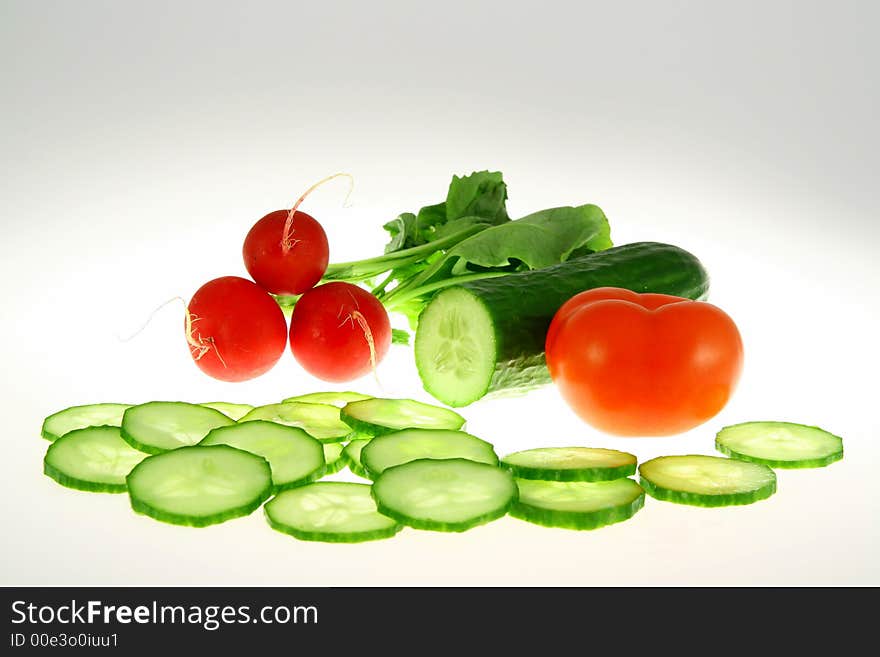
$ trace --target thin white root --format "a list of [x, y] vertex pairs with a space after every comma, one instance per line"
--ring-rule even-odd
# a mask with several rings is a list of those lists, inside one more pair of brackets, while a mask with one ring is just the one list
[[292, 224], [295, 213], [306, 197], [318, 187], [332, 180], [343, 176], [349, 180], [349, 187], [342, 207], [348, 207], [349, 200], [353, 191], [354, 183], [354, 179], [352, 175], [347, 173], [336, 173], [326, 177], [310, 186], [297, 200], [289, 212], [283, 228], [281, 244], [282, 252], [286, 255], [296, 242], [293, 238], [293, 229]]

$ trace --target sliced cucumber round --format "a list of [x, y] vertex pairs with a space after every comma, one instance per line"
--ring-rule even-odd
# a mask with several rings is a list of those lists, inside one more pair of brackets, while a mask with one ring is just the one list
[[249, 412], [254, 408], [252, 405], [246, 404], [223, 402], [210, 402], [199, 404], [201, 405], [221, 412], [232, 420], [238, 420]]
[[343, 458], [343, 453], [344, 447], [343, 443], [322, 443], [325, 463], [325, 475], [333, 474], [345, 467], [346, 462]]
[[613, 480], [628, 477], [636, 472], [637, 459], [634, 455], [613, 449], [581, 447], [567, 447], [555, 448], [550, 447], [525, 450], [508, 455], [502, 459], [502, 463], [511, 470], [516, 478], [568, 482], [592, 482]]
[[321, 477], [325, 472], [324, 450], [321, 443], [301, 429], [266, 421], [251, 421], [244, 423], [214, 429], [198, 444], [203, 445], [212, 445], [225, 444], [263, 457], [270, 465], [274, 490], [278, 491], [308, 483]]
[[592, 482], [582, 481], [558, 481], [517, 479], [519, 498], [510, 511], [510, 515], [542, 526], [584, 530], [593, 529], [629, 519], [644, 505], [645, 491], [632, 479], [622, 478], [617, 480]]
[[498, 467], [463, 459], [440, 460], [422, 459], [389, 468], [382, 473], [373, 484], [372, 493], [379, 511], [403, 524], [419, 529], [460, 532], [485, 523], [505, 515], [517, 498], [517, 487], [511, 473]]
[[695, 506], [712, 507], [749, 504], [770, 497], [776, 490], [776, 476], [772, 469], [764, 465], [728, 458], [700, 455], [661, 456], [639, 465], [640, 484], [648, 494], [656, 499]]
[[421, 314], [414, 344], [415, 359], [420, 377], [427, 392], [453, 407], [465, 406], [485, 396], [489, 389], [496, 369], [496, 336], [494, 319], [478, 296], [463, 288], [450, 288], [437, 295]]
[[376, 436], [408, 428], [446, 429], [453, 430], [462, 429], [466, 420], [457, 413], [448, 409], [408, 399], [393, 399], [373, 398], [349, 403], [342, 408], [341, 417], [353, 430], [367, 435]]
[[234, 421], [219, 411], [199, 405], [181, 402], [151, 402], [126, 409], [121, 424], [121, 435], [124, 440], [137, 449], [152, 454], [156, 454], [186, 446], [197, 444], [201, 440], [213, 429], [234, 424]]
[[362, 463], [361, 456], [363, 448], [370, 442], [370, 439], [357, 439], [348, 443], [343, 451], [343, 459], [348, 466], [350, 471], [356, 475], [368, 479], [373, 479], [367, 471]]
[[341, 408], [350, 402], [371, 399], [371, 396], [355, 392], [345, 391], [339, 392], [318, 392], [305, 394], [287, 398], [283, 401], [284, 403], [293, 402], [316, 403], [328, 404]]
[[45, 418], [41, 431], [42, 437], [50, 441], [54, 441], [73, 430], [97, 426], [120, 426], [124, 412], [131, 405], [114, 403], [101, 403], [86, 405], [74, 406], [55, 413]]
[[819, 428], [787, 422], [747, 422], [723, 428], [716, 436], [716, 448], [721, 452], [735, 458], [762, 464], [776, 468], [806, 468], [823, 467], [843, 458], [843, 446], [841, 438]]
[[264, 508], [268, 523], [272, 528], [300, 539], [312, 541], [354, 543], [391, 537], [403, 528], [392, 519], [379, 513], [370, 492], [370, 485], [342, 482], [319, 482], [282, 492], [267, 503]]
[[148, 455], [143, 452], [135, 449], [121, 438], [119, 428], [110, 426], [99, 426], [76, 429], [66, 433], [50, 445], [44, 459], [44, 473], [63, 486], [84, 491], [120, 493], [127, 491], [126, 477], [133, 468]]
[[419, 459], [441, 459], [460, 458], [491, 465], [498, 465], [498, 458], [491, 444], [476, 437], [461, 431], [426, 429], [407, 429], [376, 437], [361, 449], [360, 461], [370, 478], [375, 478], [388, 468]]
[[240, 419], [242, 423], [254, 420], [266, 420], [289, 426], [299, 427], [315, 438], [322, 442], [340, 442], [345, 440], [352, 432], [351, 428], [340, 419], [340, 408], [327, 404], [296, 402], [286, 402], [257, 407]]
[[184, 447], [144, 459], [128, 474], [127, 481], [132, 509], [137, 512], [167, 523], [200, 527], [247, 515], [259, 507], [270, 495], [273, 489], [270, 466], [263, 457], [226, 445]]

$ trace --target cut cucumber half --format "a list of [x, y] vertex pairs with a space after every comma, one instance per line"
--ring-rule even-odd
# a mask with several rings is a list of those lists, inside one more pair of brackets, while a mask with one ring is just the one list
[[379, 512], [413, 528], [440, 531], [461, 532], [505, 515], [517, 497], [517, 487], [511, 473], [495, 466], [462, 459], [430, 460], [421, 459], [387, 469], [374, 482], [372, 490]]
[[444, 429], [457, 430], [464, 426], [465, 420], [462, 416], [448, 409], [408, 399], [393, 399], [373, 398], [371, 399], [348, 403], [341, 409], [341, 417], [354, 431], [373, 436], [380, 435], [408, 428]]
[[333, 474], [345, 467], [346, 462], [343, 458], [344, 445], [341, 443], [322, 443], [325, 463], [325, 475]]
[[152, 454], [157, 454], [184, 446], [195, 445], [212, 430], [218, 427], [231, 425], [235, 422], [219, 411], [199, 405], [181, 402], [151, 402], [126, 409], [121, 424], [121, 435], [124, 440], [137, 449]]
[[352, 429], [340, 419], [340, 409], [334, 406], [325, 404], [298, 402], [286, 402], [257, 407], [240, 419], [242, 423], [254, 420], [266, 420], [303, 429], [312, 436], [322, 442], [342, 442], [352, 433]]
[[135, 449], [121, 438], [119, 428], [110, 426], [99, 426], [77, 429], [66, 433], [50, 445], [44, 459], [44, 473], [63, 486], [84, 491], [120, 493], [127, 491], [126, 477], [133, 468], [148, 455], [143, 452]]
[[74, 406], [55, 413], [45, 418], [41, 431], [42, 437], [50, 441], [54, 441], [73, 430], [98, 426], [120, 426], [124, 412], [131, 405], [114, 403], [102, 403], [97, 404]]
[[365, 400], [373, 398], [371, 396], [355, 392], [343, 391], [339, 392], [317, 392], [286, 398], [283, 403], [293, 402], [316, 403], [328, 404], [341, 408], [350, 402]]
[[419, 316], [419, 329], [416, 333], [414, 351], [418, 371], [426, 391], [434, 397], [453, 407], [465, 406], [485, 396], [495, 373], [497, 348], [494, 319], [480, 298], [464, 288], [450, 288], [435, 297]]
[[249, 412], [254, 408], [252, 405], [226, 402], [210, 402], [199, 404], [201, 405], [219, 411], [228, 417], [233, 420], [238, 420]]
[[593, 529], [629, 519], [644, 505], [645, 493], [636, 482], [627, 477], [615, 480], [591, 482], [583, 481], [556, 481], [517, 479], [519, 498], [510, 511], [511, 516], [542, 526], [585, 530]]
[[728, 458], [701, 455], [661, 456], [639, 465], [640, 484], [648, 494], [656, 499], [695, 506], [712, 507], [749, 504], [770, 497], [776, 490], [776, 476], [772, 469], [764, 465]]
[[137, 512], [161, 521], [174, 524], [201, 527], [248, 515], [262, 504], [273, 492], [270, 465], [260, 456], [226, 445], [188, 446], [146, 458], [137, 465], [126, 478], [132, 507]]
[[502, 463], [511, 470], [515, 477], [526, 479], [568, 482], [592, 482], [614, 480], [626, 477], [636, 472], [637, 458], [632, 454], [612, 449], [581, 447], [568, 447], [552, 448], [529, 449], [511, 454], [502, 459]]
[[446, 459], [459, 458], [492, 465], [498, 465], [498, 458], [491, 444], [476, 437], [461, 431], [426, 429], [407, 429], [376, 437], [361, 449], [360, 462], [370, 478], [375, 478], [388, 468], [419, 459]]
[[365, 484], [342, 482], [319, 482], [282, 492], [267, 503], [264, 509], [268, 523], [272, 528], [300, 539], [312, 541], [354, 543], [391, 537], [403, 528], [392, 519], [379, 513], [370, 492], [370, 486]]
[[715, 445], [719, 451], [732, 457], [777, 468], [805, 468], [822, 467], [839, 460], [843, 458], [843, 446], [841, 438], [819, 428], [787, 422], [747, 422], [723, 428], [717, 435]]
[[346, 445], [343, 451], [343, 459], [349, 467], [350, 471], [358, 476], [368, 479], [372, 478], [363, 465], [361, 459], [362, 450], [370, 441], [370, 439], [358, 439], [352, 441]]
[[321, 443], [301, 429], [266, 421], [251, 421], [245, 423], [214, 429], [198, 444], [203, 445], [212, 445], [225, 444], [263, 457], [270, 465], [274, 490], [278, 491], [308, 483], [322, 477], [325, 471], [324, 451]]

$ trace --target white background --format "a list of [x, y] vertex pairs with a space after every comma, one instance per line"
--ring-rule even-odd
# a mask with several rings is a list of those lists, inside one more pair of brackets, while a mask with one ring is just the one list
[[[3, 208], [0, 253], [3, 444], [0, 475], [0, 584], [555, 584], [880, 584], [877, 470], [880, 447], [876, 372], [878, 357], [876, 177], [878, 169], [876, 4], [868, 2], [608, 3], [245, 3], [237, 10], [213, 3], [5, 2], [0, 7], [0, 196]], [[268, 376], [242, 385], [208, 380], [188, 359], [178, 307], [166, 307], [136, 339], [121, 343], [162, 302], [222, 274], [244, 274], [239, 247], [251, 224], [268, 211], [287, 206], [314, 180], [341, 169], [357, 177], [352, 208], [341, 208], [343, 184], [316, 192], [305, 208], [326, 225], [334, 261], [380, 254], [385, 238], [380, 226], [399, 212], [442, 200], [451, 174], [485, 168], [505, 172], [513, 217], [551, 206], [597, 202], [610, 217], [615, 243], [651, 239], [675, 243], [698, 254], [712, 274], [712, 299], [738, 321], [746, 345], [746, 366], [737, 395], [719, 417], [686, 435], [660, 439], [614, 439], [581, 424], [550, 387], [519, 399], [480, 402], [464, 410], [470, 431], [494, 443], [501, 454], [536, 445], [582, 444], [626, 449], [645, 459], [665, 453], [712, 453], [713, 435], [725, 423], [776, 418], [818, 425], [844, 436], [846, 458], [826, 469], [779, 472], [779, 494], [752, 507], [706, 510], [653, 501], [631, 521], [592, 532], [555, 531], [507, 518], [459, 535], [405, 530], [394, 539], [359, 545], [310, 544], [273, 532], [259, 514], [201, 530], [164, 525], [130, 512], [126, 497], [65, 490], [41, 474], [43, 416], [76, 403], [164, 399], [266, 402], [327, 387], [305, 375], [288, 354]], [[396, 347], [380, 369], [381, 389], [369, 378], [350, 386], [367, 392], [423, 398], [409, 351]]]

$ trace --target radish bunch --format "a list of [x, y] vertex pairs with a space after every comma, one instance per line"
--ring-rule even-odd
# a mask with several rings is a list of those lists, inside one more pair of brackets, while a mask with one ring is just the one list
[[[315, 184], [300, 197], [291, 209], [271, 212], [255, 223], [245, 238], [243, 252], [245, 266], [253, 281], [235, 276], [226, 276], [209, 281], [196, 291], [187, 308], [185, 332], [192, 358], [201, 370], [216, 379], [233, 382], [251, 379], [268, 371], [279, 361], [289, 340], [291, 351], [301, 366], [314, 376], [326, 381], [341, 382], [357, 378], [370, 372], [386, 354], [391, 342], [391, 328], [387, 313], [381, 302], [369, 292], [351, 283], [335, 282], [318, 285], [328, 266], [329, 246], [325, 232], [319, 222], [298, 208], [307, 195], [320, 184], [345, 174], [335, 174]], [[294, 308], [289, 329], [283, 312], [272, 295], [300, 296]]]

